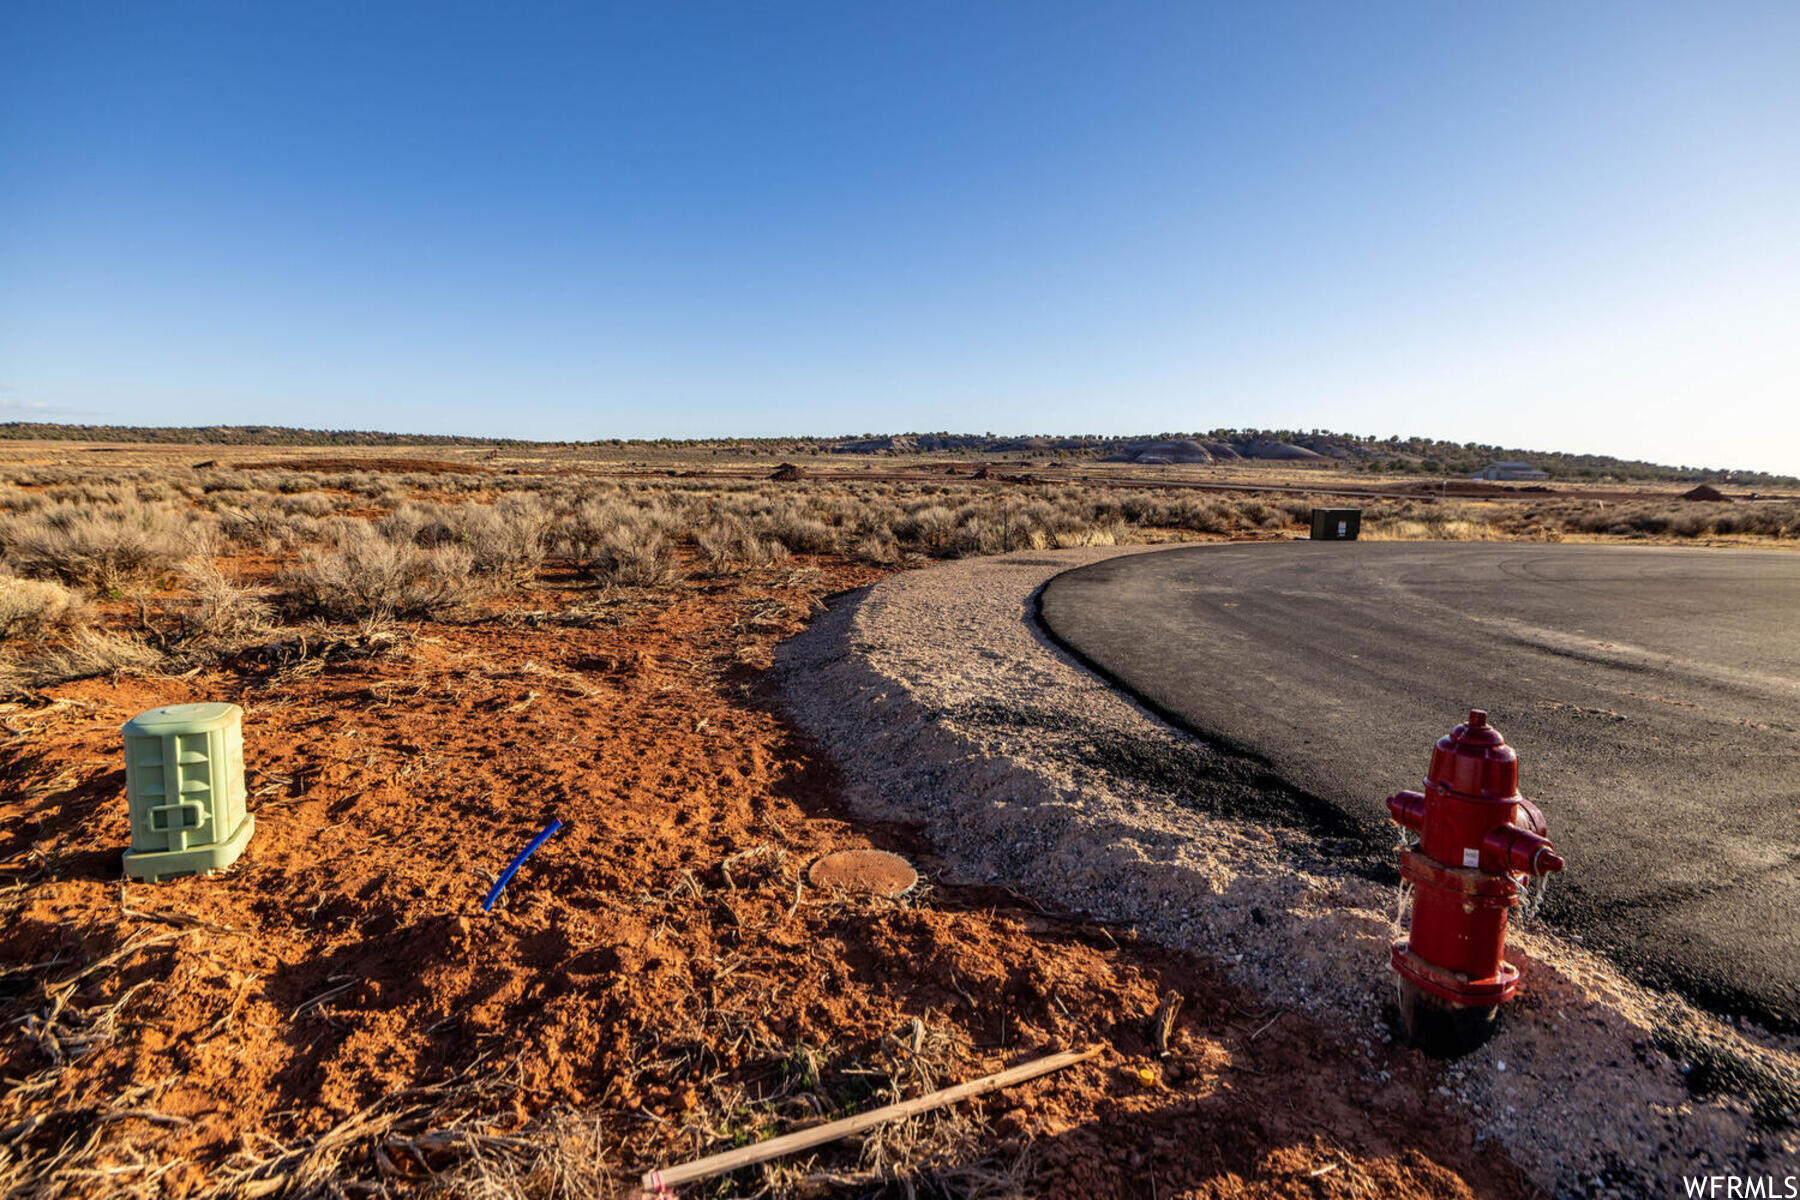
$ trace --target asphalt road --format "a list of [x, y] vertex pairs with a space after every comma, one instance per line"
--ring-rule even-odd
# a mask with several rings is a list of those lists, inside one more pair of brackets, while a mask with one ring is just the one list
[[1351, 816], [1375, 846], [1393, 845], [1384, 798], [1420, 783], [1435, 739], [1480, 707], [1520, 753], [1521, 792], [1539, 802], [1569, 870], [1552, 881], [1545, 917], [1649, 983], [1678, 990], [1709, 1008], [1800, 1030], [1800, 553], [1595, 545], [1293, 542], [1196, 547], [1111, 560], [1059, 575], [1041, 593], [1041, 617], [1053, 634], [1095, 668], [1177, 723], [1266, 759], [1292, 785]]

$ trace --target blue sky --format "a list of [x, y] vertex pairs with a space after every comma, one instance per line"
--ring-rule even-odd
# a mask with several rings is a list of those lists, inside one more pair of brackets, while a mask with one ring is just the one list
[[1800, 470], [1800, 4], [1697, 3], [787, 4], [122, 3], [10, 0], [0, 7], [0, 418], [176, 424], [248, 422], [557, 438], [935, 430], [1122, 433], [1253, 425], [1408, 434], [1791, 472]]

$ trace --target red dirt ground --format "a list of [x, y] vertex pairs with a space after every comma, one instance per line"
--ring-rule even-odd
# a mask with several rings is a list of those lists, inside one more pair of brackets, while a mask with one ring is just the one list
[[[352, 638], [269, 652], [190, 677], [87, 680], [11, 706], [0, 756], [0, 896], [7, 928], [0, 986], [0, 1186], [20, 1195], [378, 1194], [423, 1183], [426, 1165], [453, 1172], [472, 1146], [529, 1157], [569, 1113], [591, 1121], [621, 1191], [642, 1171], [878, 1102], [890, 1079], [909, 1095], [1064, 1047], [1104, 1043], [1101, 1059], [965, 1105], [920, 1135], [961, 1149], [916, 1161], [918, 1191], [954, 1195], [957, 1169], [1014, 1170], [1021, 1195], [1060, 1197], [1523, 1197], [1533, 1194], [1514, 1169], [1435, 1103], [1436, 1067], [1379, 1043], [1367, 1052], [1225, 984], [1214, 967], [1000, 892], [926, 885], [898, 902], [820, 893], [801, 881], [806, 864], [830, 849], [874, 845], [907, 853], [930, 877], [937, 864], [918, 831], [859, 828], [840, 817], [833, 773], [771, 707], [762, 677], [773, 642], [799, 628], [826, 594], [873, 579], [871, 569], [824, 562], [732, 582], [697, 582], [608, 608], [553, 580], [503, 619], [411, 628], [389, 649]], [[129, 840], [117, 726], [143, 708], [205, 699], [242, 704], [256, 839], [225, 878], [121, 884], [119, 854]], [[520, 872], [491, 916], [478, 906], [497, 869], [554, 815], [566, 825]], [[795, 1169], [803, 1190], [834, 1195], [857, 1161], [854, 1141]], [[1169, 988], [1186, 996], [1169, 1061], [1156, 1059], [1145, 1021]], [[916, 1055], [887, 1040], [919, 1019]]]

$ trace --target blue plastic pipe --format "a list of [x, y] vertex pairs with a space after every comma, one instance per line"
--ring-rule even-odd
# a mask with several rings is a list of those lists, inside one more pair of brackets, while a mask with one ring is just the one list
[[563, 827], [560, 818], [556, 818], [537, 835], [510, 863], [500, 875], [486, 895], [481, 906], [483, 912], [489, 912], [498, 899], [502, 891], [527, 859], [545, 842], [557, 833]]

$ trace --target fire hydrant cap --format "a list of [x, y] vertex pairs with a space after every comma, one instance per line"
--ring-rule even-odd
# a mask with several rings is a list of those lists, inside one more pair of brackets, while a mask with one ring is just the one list
[[1437, 742], [1432, 758], [1429, 781], [1449, 790], [1468, 796], [1498, 801], [1511, 801], [1517, 796], [1517, 755], [1497, 729], [1488, 724], [1485, 710], [1472, 710], [1467, 721]]

